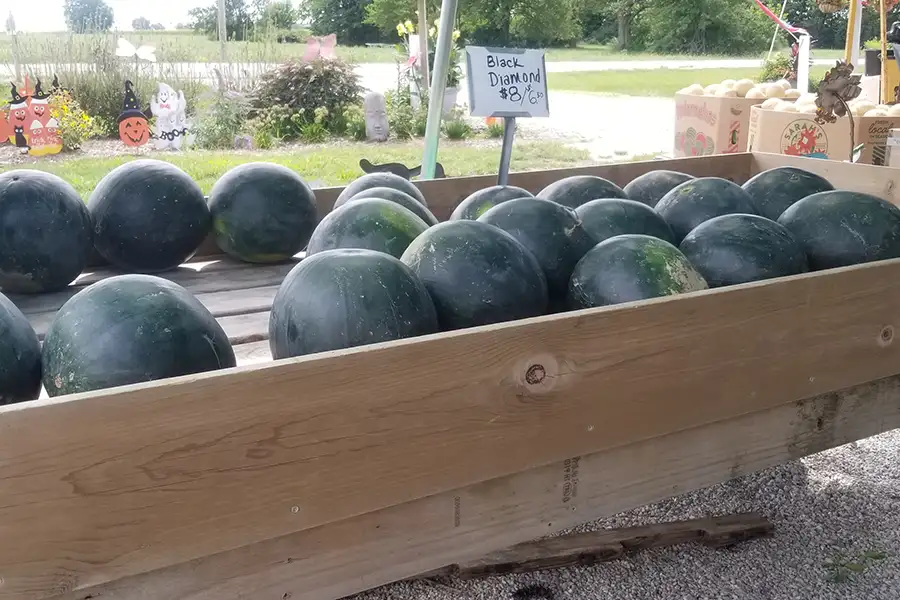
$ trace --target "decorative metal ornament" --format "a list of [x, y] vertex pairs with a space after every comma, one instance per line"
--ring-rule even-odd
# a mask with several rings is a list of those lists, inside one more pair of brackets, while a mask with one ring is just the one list
[[848, 105], [849, 101], [853, 100], [861, 94], [860, 75], [853, 75], [854, 66], [840, 59], [822, 80], [817, 91], [816, 104], [817, 108], [815, 120], [818, 124], [834, 123], [840, 117], [847, 116], [850, 124], [850, 135], [851, 141], [850, 162], [854, 162], [860, 150], [855, 147], [855, 126], [852, 113]]

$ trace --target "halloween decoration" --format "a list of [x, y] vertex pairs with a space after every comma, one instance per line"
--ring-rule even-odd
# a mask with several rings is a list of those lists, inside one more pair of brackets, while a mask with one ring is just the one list
[[850, 162], [854, 162], [858, 157], [862, 147], [855, 148], [855, 128], [852, 112], [849, 108], [847, 103], [861, 94], [860, 75], [853, 75], [854, 66], [840, 59], [831, 70], [826, 73], [819, 86], [815, 103], [817, 108], [815, 121], [821, 125], [827, 123], [833, 123], [840, 117], [847, 116], [849, 120], [851, 141]]
[[12, 134], [9, 138], [9, 141], [24, 153], [27, 152], [28, 142], [25, 134], [28, 123], [29, 109], [27, 99], [20, 94], [15, 83], [11, 83], [11, 99], [9, 109], [9, 124], [12, 129]]
[[137, 147], [144, 145], [150, 140], [151, 134], [149, 124], [149, 117], [139, 107], [139, 102], [133, 90], [133, 83], [126, 79], [123, 109], [117, 120], [119, 127], [119, 137], [126, 146]]
[[389, 134], [389, 125], [386, 113], [386, 101], [384, 95], [376, 92], [371, 92], [365, 96], [364, 103], [366, 131], [366, 136], [369, 141], [373, 141], [382, 142], [387, 141]]
[[182, 90], [176, 94], [175, 90], [161, 81], [158, 85], [158, 93], [151, 98], [150, 110], [156, 118], [155, 129], [155, 148], [160, 149], [181, 149], [186, 139], [189, 135], [189, 124], [186, 118], [186, 101]]
[[816, 3], [820, 11], [827, 14], [835, 13], [847, 7], [847, 0], [816, 0]]
[[29, 107], [33, 118], [41, 123], [42, 127], [48, 122], [51, 116], [49, 105], [49, 95], [42, 90], [41, 80], [38, 78], [35, 86], [34, 93], [30, 96], [29, 103]]
[[[411, 169], [400, 163], [387, 163], [379, 165], [374, 164], [366, 159], [361, 159], [359, 163], [363, 172], [367, 174], [375, 172], [389, 172], [400, 176], [408, 180], [421, 174], [421, 165], [411, 168]], [[436, 163], [435, 178], [444, 178], [446, 175], [443, 167], [440, 163]]]

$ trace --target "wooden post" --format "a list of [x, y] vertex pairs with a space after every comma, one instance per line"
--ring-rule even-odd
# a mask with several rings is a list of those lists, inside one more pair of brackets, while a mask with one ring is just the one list
[[218, 0], [218, 34], [220, 45], [220, 59], [223, 65], [226, 61], [226, 52], [227, 30], [226, 23], [225, 0]]
[[418, 7], [419, 52], [420, 60], [420, 71], [423, 83], [423, 89], [427, 89], [430, 85], [429, 76], [428, 53], [428, 24], [426, 12], [426, 0], [418, 0]]

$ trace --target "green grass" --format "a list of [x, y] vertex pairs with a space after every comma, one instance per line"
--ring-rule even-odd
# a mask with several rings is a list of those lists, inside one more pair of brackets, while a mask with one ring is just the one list
[[[159, 62], [211, 62], [219, 60], [220, 52], [219, 42], [189, 31], [150, 31], [146, 32], [127, 32], [92, 35], [75, 35], [63, 32], [53, 33], [18, 33], [18, 53], [21, 64], [42, 63], [57, 64], [72, 61], [93, 62], [100, 47], [111, 53], [115, 50], [117, 37], [121, 36], [136, 45], [145, 44], [154, 45]], [[684, 59], [709, 60], [734, 57], [712, 55], [696, 56], [617, 52], [610, 45], [581, 44], [575, 48], [556, 48], [547, 50], [547, 59], [551, 61], [614, 61]], [[241, 42], [226, 42], [227, 59], [234, 62], [276, 62], [303, 55], [306, 44], [277, 44], [271, 35], [269, 41]], [[392, 47], [355, 47], [339, 46], [336, 50], [337, 56], [355, 63], [374, 62], [393, 63], [397, 55]], [[0, 33], [0, 60], [11, 63], [13, 59], [12, 36]], [[815, 50], [815, 58], [838, 58], [843, 52], [839, 50]], [[762, 52], [757, 55], [742, 58], [763, 58], [766, 53]]]
[[[188, 152], [181, 154], [156, 153], [151, 156], [175, 164], [191, 175], [204, 191], [208, 192], [217, 179], [228, 170], [238, 165], [254, 161], [268, 161], [283, 165], [297, 172], [306, 180], [319, 186], [346, 184], [363, 174], [358, 165], [360, 159], [365, 157], [376, 163], [399, 162], [411, 167], [421, 164], [423, 149], [421, 141], [373, 145], [346, 143], [339, 143], [287, 152], [269, 153], [225, 152]], [[0, 172], [18, 168], [32, 168], [56, 174], [72, 184], [83, 197], [87, 197], [102, 177], [118, 166], [139, 157], [133, 156], [119, 156], [111, 158], [76, 158], [38, 161], [24, 165], [14, 165], [0, 168]], [[442, 140], [438, 158], [448, 176], [496, 174], [500, 156], [500, 143], [483, 141], [465, 143]], [[510, 169], [518, 171], [557, 168], [590, 164], [588, 152], [552, 142], [521, 142], [514, 147]]]
[[[591, 71], [548, 74], [548, 84], [551, 90], [585, 92], [623, 95], [671, 97], [679, 90], [694, 83], [706, 85], [720, 82], [726, 79], [756, 78], [761, 70], [757, 68], [742, 68], [738, 69], [665, 69], [625, 71]], [[813, 66], [810, 71], [811, 79], [819, 80], [829, 68], [825, 66]]]

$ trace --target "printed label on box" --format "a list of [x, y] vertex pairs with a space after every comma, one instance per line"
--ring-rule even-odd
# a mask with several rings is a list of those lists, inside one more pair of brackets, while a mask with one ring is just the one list
[[797, 156], [820, 158], [828, 158], [828, 137], [823, 127], [809, 119], [798, 119], [788, 124], [784, 129], [781, 136], [780, 150], [782, 154]]

